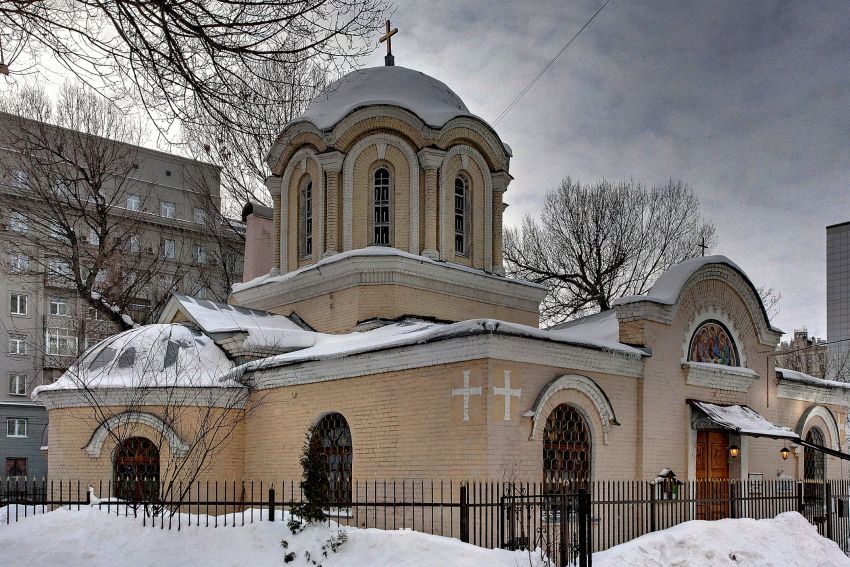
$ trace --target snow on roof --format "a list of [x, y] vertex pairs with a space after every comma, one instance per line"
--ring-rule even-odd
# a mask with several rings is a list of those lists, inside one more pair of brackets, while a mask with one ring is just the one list
[[472, 116], [460, 97], [442, 82], [421, 72], [398, 66], [381, 66], [356, 70], [342, 77], [331, 84], [309, 104], [300, 119], [311, 122], [318, 128], [324, 130], [331, 128], [353, 110], [366, 106], [383, 104], [401, 107], [414, 113], [430, 126], [440, 127], [453, 118], [460, 116]]
[[747, 406], [737, 405], [724, 406], [693, 400], [689, 403], [700, 410], [715, 423], [724, 428], [735, 431], [745, 435], [760, 436], [798, 440], [800, 436], [788, 428], [775, 425]]
[[645, 353], [636, 348], [625, 345], [619, 341], [619, 324], [615, 310], [608, 310], [554, 326], [547, 330], [561, 341], [621, 351], [631, 351]]
[[682, 262], [671, 267], [660, 276], [645, 295], [627, 296], [612, 301], [612, 305], [624, 304], [642, 301], [646, 301], [663, 304], [675, 304], [687, 280], [699, 269], [710, 264], [726, 264], [743, 274], [743, 270], [728, 258], [722, 255], [715, 255], [693, 258]]
[[850, 390], [850, 383], [818, 378], [801, 372], [777, 367], [775, 369], [777, 373], [781, 374], [782, 379], [804, 383], [822, 387], [839, 388], [841, 389]]
[[196, 324], [207, 333], [233, 332], [244, 331], [258, 328], [276, 330], [304, 330], [300, 326], [286, 316], [274, 314], [265, 311], [252, 309], [201, 299], [194, 298], [179, 294], [174, 294], [174, 298], [179, 302], [184, 311], [192, 320]]
[[36, 388], [33, 392], [33, 398], [37, 399], [40, 393], [59, 390], [121, 388], [237, 386], [234, 382], [223, 383], [218, 379], [231, 369], [233, 364], [212, 340], [199, 331], [180, 324], [154, 324], [135, 328], [115, 335], [98, 343], [89, 349], [54, 383]]
[[439, 340], [478, 334], [491, 333], [542, 340], [612, 351], [635, 357], [646, 356], [646, 352], [630, 346], [605, 340], [597, 340], [574, 333], [543, 330], [529, 326], [490, 319], [479, 319], [447, 324], [413, 319], [408, 319], [379, 327], [373, 330], [336, 335], [315, 332], [316, 340], [312, 347], [249, 362], [235, 369], [224, 378], [228, 379], [240, 376], [247, 372], [306, 362], [344, 357], [396, 347], [428, 343]]
[[[448, 268], [486, 276], [504, 281], [505, 278], [474, 268], [452, 263], [436, 261], [429, 258], [404, 251], [396, 248], [385, 246], [369, 246], [369, 247], [351, 250], [335, 254], [310, 265], [280, 275], [272, 276], [268, 274], [257, 277], [247, 282], [233, 284], [232, 291], [237, 292], [269, 283], [286, 281], [308, 271], [315, 270], [325, 266], [351, 258], [358, 257], [392, 256], [406, 258], [420, 262], [440, 265]], [[522, 280], [512, 280], [510, 282], [540, 289], [545, 289], [545, 286]]]

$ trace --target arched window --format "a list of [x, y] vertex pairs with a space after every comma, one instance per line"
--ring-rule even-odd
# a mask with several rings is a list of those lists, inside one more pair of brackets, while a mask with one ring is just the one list
[[312, 201], [312, 183], [309, 179], [302, 185], [300, 197], [300, 227], [301, 237], [300, 239], [301, 255], [304, 259], [312, 256], [313, 236]]
[[701, 324], [694, 333], [690, 340], [688, 361], [711, 363], [733, 366], [740, 366], [738, 351], [735, 343], [726, 327], [718, 321], [710, 320]]
[[[804, 485], [804, 501], [813, 503], [817, 506], [822, 505], [824, 488], [823, 484], [826, 477], [825, 470], [825, 456], [823, 452], [808, 447], [804, 449], [804, 469], [803, 473]], [[812, 427], [806, 435], [806, 442], [821, 446], [825, 446], [825, 438], [821, 429], [817, 427]]]
[[591, 477], [592, 445], [590, 430], [585, 417], [575, 408], [566, 404], [561, 404], [552, 411], [547, 420], [543, 434], [543, 458], [544, 488], [547, 492], [570, 491], [579, 488], [587, 488]]
[[153, 501], [157, 499], [159, 492], [160, 457], [158, 449], [154, 443], [145, 437], [131, 437], [124, 440], [116, 447], [113, 457], [113, 495], [120, 499], [133, 502], [146, 501]]
[[329, 499], [331, 503], [345, 503], [351, 501], [352, 465], [353, 452], [351, 432], [346, 419], [340, 413], [330, 413], [322, 418], [315, 427], [311, 443], [317, 443], [317, 448], [323, 457], [328, 475], [329, 485]]
[[386, 167], [380, 167], [374, 171], [373, 182], [374, 193], [373, 216], [373, 245], [379, 245], [386, 246], [390, 245], [391, 232], [390, 227], [391, 196], [390, 173]]
[[469, 184], [466, 177], [462, 175], [458, 175], [455, 180], [454, 207], [455, 243], [455, 254], [467, 257], [468, 253], [469, 237], [468, 239], [469, 225], [468, 211], [469, 207]]

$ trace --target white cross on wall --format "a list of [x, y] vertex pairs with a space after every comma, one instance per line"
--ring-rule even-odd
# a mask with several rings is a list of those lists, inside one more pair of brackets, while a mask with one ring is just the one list
[[482, 395], [482, 387], [474, 387], [470, 388], [470, 370], [463, 370], [464, 382], [464, 387], [459, 389], [452, 389], [452, 397], [459, 396], [463, 396], [463, 421], [469, 421], [469, 400], [470, 396], [478, 395]]
[[494, 388], [493, 392], [495, 396], [504, 396], [504, 411], [505, 411], [503, 420], [507, 421], [511, 420], [511, 398], [514, 397], [521, 398], [521, 388], [515, 389], [511, 389], [511, 372], [505, 369], [504, 374], [504, 387], [498, 388]]

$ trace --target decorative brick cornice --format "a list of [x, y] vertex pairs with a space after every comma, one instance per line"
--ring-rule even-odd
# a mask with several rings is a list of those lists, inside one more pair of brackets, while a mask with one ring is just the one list
[[779, 377], [776, 397], [820, 404], [828, 404], [846, 407], [850, 405], [850, 390], [834, 388], [826, 384], [822, 386], [814, 383], [805, 382]]
[[48, 410], [67, 408], [100, 406], [105, 407], [136, 407], [172, 405], [190, 407], [243, 408], [247, 400], [247, 390], [242, 387], [222, 387], [194, 388], [177, 387], [173, 388], [154, 388], [143, 391], [121, 388], [84, 391], [75, 389], [43, 390], [39, 392], [38, 398]]
[[750, 369], [690, 362], [683, 362], [681, 367], [685, 370], [687, 384], [705, 387], [713, 389], [740, 392], [747, 392], [754, 381], [759, 378], [758, 374]]
[[100, 457], [103, 445], [109, 434], [117, 429], [127, 427], [136, 424], [148, 426], [161, 434], [167, 441], [172, 454], [175, 458], [185, 458], [191, 447], [183, 441], [170, 425], [165, 422], [158, 416], [149, 413], [132, 411], [127, 411], [109, 418], [96, 428], [84, 449], [90, 457], [95, 458]]

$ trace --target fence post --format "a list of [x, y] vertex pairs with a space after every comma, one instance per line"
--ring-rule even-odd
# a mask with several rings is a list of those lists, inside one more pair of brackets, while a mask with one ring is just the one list
[[804, 485], [802, 481], [797, 481], [797, 509], [800, 514], [804, 514], [804, 508], [803, 487]]
[[578, 517], [579, 523], [578, 527], [579, 545], [579, 567], [591, 567], [592, 556], [592, 548], [589, 528], [591, 521], [591, 502], [590, 495], [586, 489], [578, 489], [578, 496], [579, 512]]
[[826, 524], [826, 537], [829, 539], [833, 539], [833, 534], [832, 515], [831, 510], [832, 506], [832, 486], [828, 480], [824, 480], [824, 489]]
[[737, 491], [735, 482], [730, 480], [729, 493], [729, 504], [730, 518], [735, 519], [738, 517], [736, 506], [736, 495]]
[[[568, 532], [567, 528], [569, 519], [567, 504], [567, 499], [571, 496], [567, 494], [562, 492], [557, 495], [559, 499], [559, 525], [560, 529], [559, 534], [559, 567], [567, 567], [569, 559], [568, 556]], [[579, 510], [583, 504], [579, 502]], [[579, 515], [579, 521], [581, 521], [581, 515]]]
[[650, 532], [655, 532], [657, 529], [656, 506], [657, 506], [656, 499], [656, 494], [655, 487], [652, 483], [648, 483], [650, 496]]
[[464, 482], [460, 487], [460, 538], [462, 542], [469, 543], [469, 514], [468, 491], [468, 487]]
[[270, 486], [268, 496], [268, 520], [273, 522], [275, 519], [275, 491], [273, 487], [274, 486]]

